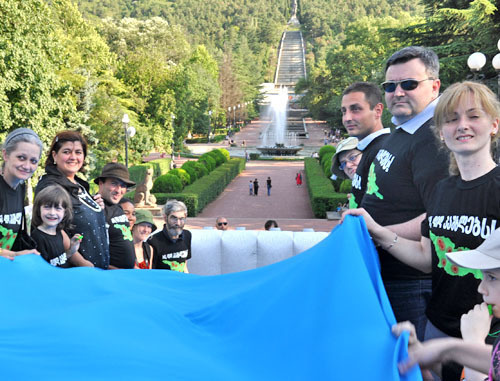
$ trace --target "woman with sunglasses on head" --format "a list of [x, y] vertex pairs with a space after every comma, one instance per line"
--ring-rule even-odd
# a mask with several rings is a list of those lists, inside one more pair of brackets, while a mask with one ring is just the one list
[[53, 140], [45, 164], [46, 173], [42, 176], [36, 188], [36, 193], [50, 185], [58, 184], [64, 188], [70, 195], [74, 214], [71, 222], [74, 227], [67, 233], [71, 236], [78, 233], [83, 236], [78, 253], [82, 254], [82, 260], [77, 263], [72, 263], [76, 266], [86, 266], [107, 269], [109, 265], [109, 246], [104, 209], [104, 204], [99, 194], [92, 197], [89, 193], [89, 184], [77, 175], [85, 171], [84, 166], [87, 153], [87, 141], [79, 132], [66, 130], [58, 133]]
[[20, 241], [16, 239], [21, 230], [24, 217], [24, 201], [26, 194], [24, 182], [29, 179], [37, 168], [43, 148], [42, 142], [38, 136], [33, 130], [26, 128], [19, 128], [8, 134], [2, 147], [2, 173], [0, 177], [0, 255], [12, 259], [16, 256], [26, 254], [34, 253], [39, 254], [37, 250], [23, 250], [19, 245]]
[[[446, 258], [446, 253], [460, 250], [464, 251], [476, 249], [499, 225], [500, 211], [500, 170], [492, 158], [491, 149], [492, 142], [499, 137], [500, 104], [493, 92], [483, 85], [475, 82], [464, 82], [452, 85], [441, 96], [434, 112], [435, 133], [450, 152], [450, 177], [442, 180], [436, 185], [428, 206], [426, 218], [422, 224], [422, 238], [420, 242], [404, 239], [374, 221], [364, 209], [348, 210], [346, 214], [363, 216], [373, 239], [387, 251], [401, 261], [408, 265], [425, 272], [432, 272], [432, 295], [427, 307], [426, 314], [429, 320], [425, 332], [425, 339], [450, 336], [460, 337], [460, 317], [481, 301], [481, 297], [477, 290], [481, 279], [481, 272], [456, 266]], [[455, 375], [453, 370], [443, 370], [443, 380], [452, 379]]]

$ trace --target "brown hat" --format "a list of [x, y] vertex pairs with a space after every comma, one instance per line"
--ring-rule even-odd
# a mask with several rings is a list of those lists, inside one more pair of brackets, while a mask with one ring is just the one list
[[124, 183], [129, 187], [136, 185], [136, 183], [130, 180], [129, 172], [127, 168], [123, 164], [119, 163], [107, 163], [103, 168], [100, 176], [94, 179], [94, 183], [99, 184], [100, 179], [110, 178], [114, 178], [118, 179]]

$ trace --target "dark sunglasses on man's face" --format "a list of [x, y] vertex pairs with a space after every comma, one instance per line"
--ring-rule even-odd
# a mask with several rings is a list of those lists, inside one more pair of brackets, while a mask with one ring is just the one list
[[219, 221], [218, 226], [223, 226], [224, 224], [224, 226], [228, 224], [227, 222], [220, 222]]
[[421, 82], [429, 80], [434, 80], [434, 78], [428, 78], [422, 80], [408, 79], [400, 81], [387, 81], [382, 83], [381, 85], [383, 88], [385, 92], [391, 93], [395, 91], [398, 85], [400, 85], [402, 89], [406, 91], [410, 91], [416, 89], [419, 85]]

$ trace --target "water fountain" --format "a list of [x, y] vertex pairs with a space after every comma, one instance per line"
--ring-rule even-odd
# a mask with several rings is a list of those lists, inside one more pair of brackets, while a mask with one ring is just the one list
[[[296, 146], [297, 137], [295, 133], [287, 132], [288, 91], [287, 87], [280, 87], [278, 94], [270, 96], [270, 104], [266, 116], [261, 119], [268, 121], [267, 126], [261, 136], [262, 146], [256, 148], [264, 155], [273, 156], [293, 156], [303, 148]], [[293, 142], [295, 145], [291, 145]]]

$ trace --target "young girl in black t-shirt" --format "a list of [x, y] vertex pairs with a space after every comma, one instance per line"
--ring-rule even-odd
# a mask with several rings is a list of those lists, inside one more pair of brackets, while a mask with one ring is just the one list
[[[67, 234], [63, 229], [69, 227], [73, 215], [71, 201], [67, 192], [60, 185], [52, 185], [45, 188], [36, 195], [33, 208], [32, 224], [35, 228], [32, 232], [32, 237], [37, 243], [37, 248], [44, 259], [52, 265], [58, 267], [71, 267], [72, 262], [79, 264], [82, 258], [78, 250], [82, 236], [76, 233], [70, 240]], [[78, 256], [80, 260], [75, 261]]]

